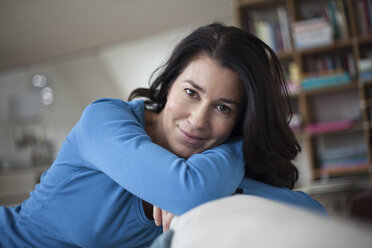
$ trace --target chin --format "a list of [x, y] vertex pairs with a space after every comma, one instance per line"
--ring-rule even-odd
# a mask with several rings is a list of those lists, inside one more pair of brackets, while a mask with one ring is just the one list
[[187, 159], [194, 154], [199, 153], [200, 153], [200, 151], [195, 149], [186, 148], [182, 147], [178, 147], [180, 148], [172, 149], [174, 154], [175, 153], [178, 156], [182, 158]]
[[194, 154], [198, 152], [192, 152], [178, 151], [180, 152], [175, 152], [176, 155], [182, 158], [187, 159]]

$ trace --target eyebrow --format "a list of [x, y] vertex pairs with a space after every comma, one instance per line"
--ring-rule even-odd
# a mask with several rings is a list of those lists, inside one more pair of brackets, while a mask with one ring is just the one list
[[[200, 86], [196, 83], [191, 80], [185, 80], [186, 83], [188, 83], [196, 89], [202, 92], [203, 93], [205, 93], [205, 90]], [[218, 100], [223, 102], [235, 105], [237, 107], [239, 106], [237, 102], [233, 100], [224, 98], [219, 98]]]
[[191, 80], [186, 80], [185, 82], [190, 84], [191, 85], [196, 89], [202, 92], [203, 93], [205, 93], [205, 90], [200, 86]]

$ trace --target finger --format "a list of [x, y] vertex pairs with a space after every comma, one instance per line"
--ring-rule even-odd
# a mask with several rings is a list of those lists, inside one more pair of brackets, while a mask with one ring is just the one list
[[171, 213], [167, 212], [167, 213], [164, 220], [164, 217], [163, 220], [163, 231], [167, 231], [170, 227], [172, 221], [175, 215]]
[[170, 228], [171, 223], [173, 219], [175, 216], [174, 214], [170, 213], [168, 213], [166, 221], [167, 223], [168, 228]]
[[167, 219], [168, 212], [164, 210], [162, 210], [162, 218], [163, 232], [167, 231], [169, 228], [169, 223], [167, 223], [167, 221], [168, 217]]
[[153, 217], [156, 225], [159, 226], [162, 224], [162, 210], [156, 206], [154, 204], [153, 209]]

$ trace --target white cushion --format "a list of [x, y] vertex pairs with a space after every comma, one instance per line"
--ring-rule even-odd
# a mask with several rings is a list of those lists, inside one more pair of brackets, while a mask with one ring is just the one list
[[355, 222], [326, 217], [310, 212], [259, 197], [246, 195], [236, 195], [209, 202], [191, 210], [180, 217], [174, 219], [171, 226], [174, 231], [171, 247], [176, 248], [210, 247], [219, 248], [249, 247], [254, 248], [266, 247], [275, 248], [308, 248], [326, 247], [331, 248], [343, 248], [372, 247], [372, 230]]

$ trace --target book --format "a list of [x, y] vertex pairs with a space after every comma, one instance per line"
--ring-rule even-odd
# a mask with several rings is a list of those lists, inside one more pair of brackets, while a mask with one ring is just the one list
[[323, 16], [320, 18], [315, 18], [296, 22], [292, 23], [292, 30], [294, 42], [295, 46], [299, 49], [303, 49], [332, 44], [333, 42], [332, 33], [332, 29], [330, 25]]
[[337, 0], [337, 10], [338, 24], [340, 31], [340, 38], [344, 39], [348, 37], [348, 25], [346, 17], [347, 7], [347, 5], [344, 5], [344, 1], [342, 0]]
[[253, 10], [251, 10], [247, 13], [247, 17], [245, 18], [246, 26], [249, 31], [254, 34], [269, 46], [276, 52], [285, 51], [291, 51], [292, 49], [287, 13], [286, 9], [283, 7], [276, 8], [272, 8], [267, 11], [262, 12]]
[[364, 16], [363, 14], [365, 25], [366, 23], [366, 34], [371, 33], [371, 25], [369, 17], [368, 2], [367, 0], [363, 0], [363, 6]]
[[365, 20], [366, 20], [366, 12], [364, 10], [364, 2], [363, 0], [359, 0], [357, 3], [357, 14], [360, 28], [360, 32], [362, 35], [366, 35], [368, 32], [367, 24]]
[[336, 166], [330, 167], [320, 168], [320, 173], [323, 174], [327, 175], [328, 174], [347, 174], [351, 172], [362, 172], [367, 171], [369, 166], [368, 163], [361, 163], [357, 164], [352, 164], [354, 165], [346, 164], [340, 164]]
[[368, 159], [365, 155], [364, 157], [354, 158], [340, 158], [340, 159], [329, 162], [325, 161], [321, 161], [319, 162], [319, 166], [322, 168], [328, 168], [345, 167], [358, 166], [369, 163], [368, 162]]
[[346, 1], [342, 1], [344, 14], [346, 22], [347, 28], [347, 30], [351, 30], [351, 25], [350, 18], [348, 10], [348, 5]]
[[324, 168], [327, 167], [338, 167], [341, 165], [346, 166], [350, 166], [363, 164], [368, 163], [367, 148], [365, 145], [361, 145], [355, 146], [344, 147], [329, 149], [322, 151], [318, 153], [318, 160], [320, 167]]
[[339, 121], [329, 122], [315, 123], [307, 124], [305, 130], [310, 134], [322, 133], [336, 131], [345, 130], [350, 128], [353, 127], [354, 123], [354, 121], [352, 120], [341, 120]]
[[287, 12], [284, 7], [278, 7], [277, 10], [278, 17], [281, 36], [283, 44], [283, 50], [286, 51], [291, 51], [292, 49], [290, 34], [289, 27], [289, 23], [288, 19]]
[[367, 14], [369, 24], [370, 30], [369, 28], [369, 33], [372, 33], [372, 0], [367, 0], [367, 4], [368, 8], [366, 12]]
[[275, 33], [271, 22], [261, 20], [257, 20], [255, 23], [254, 28], [255, 26], [255, 32], [258, 38], [259, 38], [263, 41], [275, 51], [276, 50], [275, 37]]
[[367, 57], [369, 58], [361, 58], [358, 60], [359, 68], [360, 71], [364, 71], [372, 69], [372, 57]]
[[327, 1], [329, 11], [330, 21], [333, 31], [333, 36], [335, 39], [339, 39], [340, 37], [340, 29], [338, 24], [339, 20], [339, 15], [337, 9], [337, 5], [335, 1], [328, 0], [328, 3]]
[[365, 71], [360, 73], [360, 82], [364, 83], [369, 82], [372, 80], [372, 70], [368, 71]]
[[349, 71], [351, 77], [356, 77], [356, 70], [355, 61], [353, 56], [350, 52], [348, 55], [347, 53], [348, 72]]
[[319, 152], [318, 155], [319, 159], [323, 160], [338, 159], [336, 158], [347, 157], [356, 157], [365, 156], [367, 153], [367, 147], [364, 145], [359, 145], [355, 146], [350, 146], [338, 148], [327, 149]]
[[289, 79], [291, 83], [296, 84], [300, 84], [301, 81], [300, 70], [296, 62], [291, 62], [288, 67], [289, 73]]
[[313, 77], [306, 78], [302, 80], [301, 87], [304, 91], [312, 90], [330, 87], [334, 86], [350, 84], [351, 80], [348, 72], [342, 72], [344, 73], [330, 75]]

